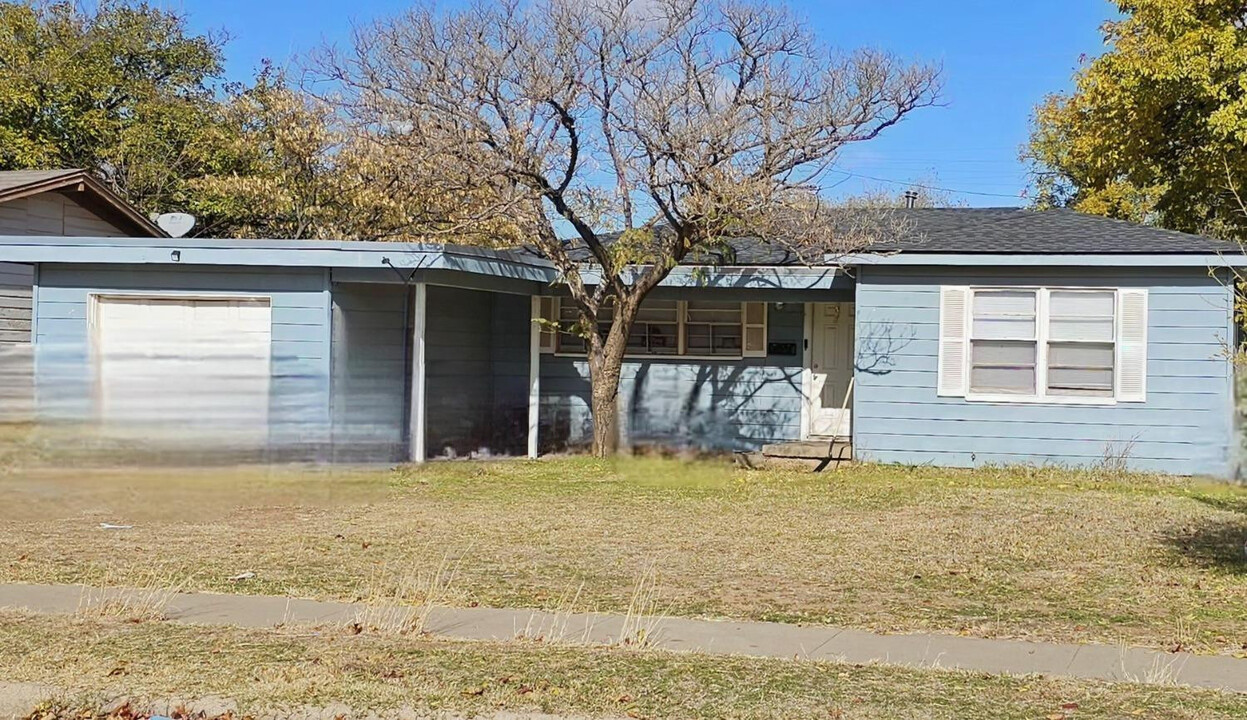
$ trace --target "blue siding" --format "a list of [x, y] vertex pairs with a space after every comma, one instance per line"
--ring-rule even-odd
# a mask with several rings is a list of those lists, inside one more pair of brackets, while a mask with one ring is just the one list
[[[629, 360], [625, 364], [619, 393], [628, 420], [624, 429], [630, 441], [731, 450], [757, 449], [764, 443], [800, 437], [802, 359], [800, 353], [804, 327], [802, 302], [790, 302], [781, 307], [768, 304], [769, 341], [796, 343], [798, 354], [726, 361], [659, 359]], [[592, 439], [588, 363], [576, 358], [544, 355], [541, 370], [541, 414], [543, 446], [556, 448], [586, 444]]]
[[[1126, 453], [1133, 468], [1183, 474], [1228, 475], [1232, 472], [1230, 366], [1225, 357], [1230, 328], [1230, 294], [1224, 284], [1201, 269], [1086, 269], [1040, 270], [877, 267], [860, 271], [857, 294], [857, 365], [854, 410], [854, 444], [857, 457], [876, 461], [961, 466], [1016, 463], [1094, 465], [1110, 454]], [[1038, 405], [982, 403], [936, 396], [939, 287], [943, 285], [1091, 285], [1141, 287], [1149, 289], [1148, 401], [1107, 406]]]
[[428, 451], [430, 456], [463, 455], [487, 446], [492, 407], [491, 356], [492, 296], [486, 292], [429, 285], [426, 336], [426, 413]]
[[403, 285], [334, 283], [333, 288], [333, 381], [332, 404], [334, 457], [339, 460], [398, 461], [407, 458], [406, 420], [409, 365], [409, 288]]
[[494, 294], [492, 298], [491, 360], [491, 379], [493, 390], [492, 447], [494, 451], [512, 454], [524, 454], [527, 445], [529, 382], [529, 360], [531, 317], [531, 299], [526, 296]]
[[330, 342], [329, 312], [325, 273], [318, 269], [212, 267], [100, 266], [46, 264], [41, 267], [36, 343], [37, 389], [40, 415], [57, 419], [84, 420], [93, 415], [88, 306], [91, 293], [128, 292], [192, 292], [208, 295], [245, 293], [270, 297], [272, 310], [272, 379], [270, 395], [270, 439], [274, 445], [287, 446], [323, 443], [327, 438]]

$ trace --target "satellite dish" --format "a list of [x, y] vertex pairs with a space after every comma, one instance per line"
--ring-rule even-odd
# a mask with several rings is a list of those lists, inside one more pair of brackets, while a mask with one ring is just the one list
[[188, 233], [194, 226], [196, 222], [196, 218], [191, 214], [174, 212], [161, 214], [156, 219], [156, 224], [169, 235], [175, 238], [182, 237]]

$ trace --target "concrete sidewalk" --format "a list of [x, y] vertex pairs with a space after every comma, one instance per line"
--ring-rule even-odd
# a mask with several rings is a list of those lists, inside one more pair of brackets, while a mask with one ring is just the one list
[[[611, 644], [643, 636], [650, 645], [667, 650], [729, 655], [903, 665], [911, 667], [957, 669], [991, 673], [1036, 674], [1108, 681], [1177, 684], [1247, 693], [1247, 659], [1196, 655], [1103, 645], [1080, 645], [985, 639], [933, 634], [884, 635], [853, 629], [758, 622], [711, 621], [676, 618], [640, 618], [601, 614], [565, 614], [526, 610], [475, 608], [433, 608], [424, 629], [440, 637], [470, 640], [512, 640], [523, 635], [580, 644]], [[171, 622], [265, 628], [286, 625], [350, 624], [371, 609], [366, 605], [305, 600], [282, 597], [189, 593], [172, 595], [164, 611]], [[0, 607], [19, 608], [41, 613], [72, 614], [89, 604], [142, 592], [123, 589], [100, 590], [77, 586], [0, 584]], [[396, 612], [416, 612], [405, 608]]]

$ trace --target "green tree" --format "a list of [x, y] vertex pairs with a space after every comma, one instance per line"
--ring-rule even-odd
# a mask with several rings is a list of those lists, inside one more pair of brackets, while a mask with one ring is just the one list
[[251, 85], [235, 84], [228, 87], [203, 142], [212, 151], [205, 174], [189, 181], [189, 209], [200, 218], [199, 235], [304, 239], [418, 240], [450, 222], [476, 223], [475, 209], [494, 192], [484, 181], [464, 187], [461, 192], [435, 194], [431, 185], [417, 181], [412, 167], [429, 161], [392, 143], [394, 133], [354, 133], [341, 119], [329, 102], [288, 83], [284, 72], [266, 65]]
[[1242, 0], [1120, 0], [1116, 3], [1122, 17], [1102, 26], [1109, 50], [1077, 71], [1073, 93], [1049, 96], [1038, 108], [1027, 156], [1033, 161], [1039, 205], [1067, 205], [1086, 212], [1151, 223], [1179, 230], [1243, 239], [1247, 223], [1231, 191], [1247, 176], [1247, 18]]
[[207, 148], [200, 141], [209, 124], [215, 99], [213, 83], [221, 74], [223, 38], [188, 33], [184, 16], [140, 2], [102, 0], [94, 11], [86, 11], [71, 2], [0, 3], [0, 169], [80, 167], [94, 171], [119, 193], [146, 211], [166, 210], [186, 206], [185, 179], [201, 174]]

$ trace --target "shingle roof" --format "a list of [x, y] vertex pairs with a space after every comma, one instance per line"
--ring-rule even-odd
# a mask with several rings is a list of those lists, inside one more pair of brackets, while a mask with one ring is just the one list
[[78, 169], [55, 169], [53, 170], [22, 170], [0, 171], [0, 193], [17, 188], [22, 188], [34, 184], [41, 184], [48, 181], [73, 177], [81, 174], [85, 171]]
[[1060, 254], [1136, 254], [1237, 253], [1242, 251], [1236, 243], [1063, 209], [1037, 211], [1023, 208], [920, 208], [900, 211], [907, 237], [882, 241], [871, 247], [872, 251], [896, 250], [923, 253]]
[[[899, 232], [901, 236], [881, 237], [863, 251], [870, 253], [892, 252], [946, 254], [1066, 254], [1070, 255], [1181, 254], [1241, 253], [1242, 249], [1235, 243], [1062, 209], [1040, 211], [1015, 207], [990, 207], [986, 208], [929, 208], [899, 209], [869, 220], [892, 234]], [[731, 240], [729, 248], [702, 251], [700, 256], [686, 258], [686, 264], [706, 264], [756, 266], [794, 265], [803, 264], [801, 259], [789, 250], [749, 238]], [[579, 260], [588, 261], [592, 258], [586, 249], [580, 248], [577, 254]], [[856, 211], [842, 209], [845, 218]], [[607, 236], [609, 242], [616, 236]]]

